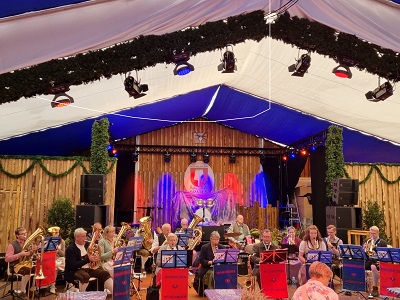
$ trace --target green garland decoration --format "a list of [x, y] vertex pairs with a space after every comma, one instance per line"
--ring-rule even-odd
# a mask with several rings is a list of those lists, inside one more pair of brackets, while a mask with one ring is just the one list
[[[90, 158], [82, 157], [61, 157], [39, 156], [18, 156], [2, 155], [0, 158], [9, 159], [31, 159], [32, 163], [23, 171], [20, 173], [13, 174], [5, 170], [1, 162], [0, 163], [0, 172], [11, 178], [20, 178], [24, 176], [33, 169], [33, 168], [37, 163], [44, 172], [50, 176], [55, 178], [59, 178], [67, 175], [71, 173], [76, 167], [80, 166], [85, 174], [89, 174], [88, 170], [83, 163], [83, 161], [88, 161]], [[73, 166], [66, 171], [59, 173], [54, 173], [47, 169], [43, 161], [44, 160], [75, 160]], [[108, 161], [112, 161], [110, 167], [106, 169], [104, 174], [108, 174], [114, 167], [117, 161], [117, 158], [108, 158]]]
[[339, 33], [331, 28], [319, 23], [295, 17], [291, 18], [287, 13], [280, 16], [271, 27], [271, 31], [265, 21], [263, 11], [255, 11], [250, 13], [228, 18], [227, 20], [206, 23], [198, 27], [159, 36], [152, 35], [139, 37], [130, 41], [104, 49], [77, 55], [73, 57], [56, 59], [34, 66], [0, 75], [0, 103], [16, 101], [22, 97], [31, 97], [41, 94], [47, 94], [52, 80], [57, 85], [82, 85], [118, 74], [125, 74], [133, 70], [140, 70], [169, 60], [173, 49], [183, 49], [191, 51], [193, 55], [225, 48], [227, 44], [238, 44], [248, 39], [258, 41], [268, 36], [270, 31], [272, 38], [305, 50], [318, 53], [334, 59], [338, 56], [344, 56], [357, 61], [357, 68], [393, 81], [399, 81], [398, 71], [400, 63], [400, 57], [393, 51], [364, 41], [351, 34]]
[[90, 169], [90, 174], [106, 174], [107, 170], [107, 164], [109, 157], [107, 147], [110, 138], [109, 133], [109, 122], [107, 118], [103, 118], [99, 121], [95, 121], [92, 126], [92, 134], [91, 151], [90, 162], [91, 160]]
[[332, 185], [333, 181], [338, 178], [343, 178], [345, 169], [344, 167], [343, 144], [343, 135], [342, 137], [343, 130], [342, 128], [334, 125], [330, 125], [328, 129], [327, 136], [325, 143], [326, 150], [325, 157], [327, 168], [325, 182], [327, 183], [326, 190], [326, 195], [329, 199], [333, 194]]
[[[396, 184], [400, 182], [400, 176], [396, 178], [398, 179], [392, 180], [390, 180], [385, 177], [381, 170], [378, 166], [395, 166], [399, 167], [400, 165], [400, 164], [399, 164], [377, 163], [373, 164], [351, 163], [347, 163], [344, 165], [355, 166], [363, 166], [367, 165], [371, 167], [370, 168], [366, 177], [360, 181], [359, 180], [359, 184], [365, 184], [370, 178], [374, 170], [375, 170], [383, 181], [388, 184]], [[348, 170], [345, 170], [345, 174], [346, 178], [350, 178], [350, 176], [347, 171]]]

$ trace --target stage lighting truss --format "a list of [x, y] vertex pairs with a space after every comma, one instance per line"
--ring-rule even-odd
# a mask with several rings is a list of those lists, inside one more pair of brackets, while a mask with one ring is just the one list
[[234, 73], [234, 71], [237, 71], [236, 60], [233, 50], [233, 46], [231, 45], [227, 45], [226, 48], [226, 50], [222, 57], [221, 61], [222, 63], [218, 65], [217, 69], [223, 73]]
[[372, 102], [377, 102], [386, 100], [389, 97], [393, 95], [393, 93], [394, 89], [392, 84], [388, 81], [387, 81], [382, 84], [380, 84], [380, 77], [378, 80], [378, 87], [376, 88], [372, 91], [367, 92], [365, 95], [367, 100], [371, 101]]
[[293, 73], [292, 76], [303, 77], [304, 75], [307, 71], [310, 66], [311, 62], [311, 57], [309, 52], [299, 56], [301, 57], [296, 60], [296, 63], [288, 67], [288, 71]]
[[74, 98], [70, 96], [65, 93], [70, 90], [68, 85], [60, 85], [54, 86], [54, 81], [50, 81], [51, 86], [48, 90], [48, 93], [53, 94], [54, 94], [54, 96], [51, 102], [51, 106], [52, 108], [61, 107], [67, 106], [73, 103], [74, 103]]
[[[134, 99], [136, 99], [142, 97], [146, 95], [147, 94], [143, 93], [148, 91], [148, 85], [146, 84], [140, 84], [140, 80], [136, 79], [132, 76], [130, 74], [125, 78], [124, 83], [125, 89], [128, 93], [130, 97], [134, 97]], [[138, 75], [136, 70], [136, 78], [138, 78]]]
[[175, 49], [172, 54], [171, 60], [175, 65], [175, 67], [172, 74], [182, 76], [189, 74], [190, 72], [194, 71], [194, 66], [188, 63], [189, 58], [190, 60], [191, 53], [190, 51], [186, 51], [182, 50], [181, 52], [177, 52]]
[[339, 65], [332, 70], [332, 74], [333, 73], [338, 77], [342, 78], [346, 78], [351, 79], [352, 77], [352, 73], [350, 69], [350, 67], [353, 67], [357, 65], [357, 63], [355, 60], [344, 57], [337, 57], [335, 60]]

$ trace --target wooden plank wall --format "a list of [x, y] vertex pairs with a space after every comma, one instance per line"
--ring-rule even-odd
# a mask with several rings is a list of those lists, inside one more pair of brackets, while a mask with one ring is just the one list
[[[264, 146], [264, 148], [277, 148], [278, 146], [252, 135], [246, 134], [237, 130], [217, 124], [214, 122], [205, 122], [197, 119], [197, 122], [185, 123], [144, 134], [134, 139], [125, 140], [122, 144], [128, 144], [157, 145], [193, 146], [204, 147], [233, 147], [256, 148]], [[171, 163], [164, 163], [164, 157], [162, 153], [141, 153], [139, 159], [136, 181], [137, 189], [135, 202], [137, 206], [141, 207], [152, 206], [153, 201], [159, 197], [159, 191], [153, 189], [158, 181], [165, 173], [169, 173], [173, 177], [177, 192], [184, 189], [184, 174], [190, 163], [190, 154], [171, 154]], [[249, 206], [250, 200], [250, 191], [254, 178], [260, 171], [261, 166], [259, 156], [236, 156], [236, 163], [230, 164], [228, 155], [217, 155], [211, 154], [209, 164], [214, 172], [215, 186], [214, 191], [220, 190], [227, 187], [231, 184], [226, 178], [227, 173], [231, 173], [235, 175], [237, 189], [238, 203], [244, 206]], [[195, 133], [200, 133], [204, 134], [203, 143], [199, 143], [199, 140], [195, 138]], [[139, 208], [136, 220], [144, 216], [145, 211]], [[202, 161], [202, 155], [198, 154], [197, 159]]]
[[260, 207], [259, 203], [255, 202], [253, 207], [239, 206], [238, 212], [244, 216], [245, 223], [249, 226], [250, 229], [255, 228], [259, 229], [261, 233], [262, 229], [273, 229], [278, 228], [278, 209], [269, 204], [266, 208]]
[[[386, 234], [392, 238], [392, 247], [400, 247], [400, 224], [399, 220], [400, 208], [400, 182], [392, 184], [386, 182], [382, 179], [377, 170], [373, 170], [370, 179], [363, 184], [359, 184], [358, 205], [364, 208], [368, 200], [377, 201], [380, 206], [384, 209], [386, 224], [386, 228], [385, 230]], [[371, 169], [371, 165], [352, 165], [346, 164], [346, 170], [352, 179], [357, 179], [361, 182], [366, 178]], [[390, 181], [395, 181], [400, 175], [400, 166], [377, 165], [378, 168], [384, 177]]]
[[[0, 175], [0, 252], [5, 252], [8, 243], [15, 238], [14, 231], [18, 226], [22, 226], [26, 227], [28, 231], [28, 235], [36, 230], [40, 225], [46, 228], [47, 211], [55, 199], [62, 197], [71, 199], [74, 205], [80, 205], [80, 176], [84, 173], [81, 166], [76, 167], [72, 172], [65, 176], [57, 178], [49, 176], [37, 163], [26, 175], [19, 178], [12, 178], [1, 172]], [[4, 170], [12, 174], [19, 174], [26, 170], [32, 163], [31, 159], [0, 158], [0, 162]], [[115, 190], [116, 166], [106, 177], [106, 187], [105, 204], [110, 206], [110, 219], [113, 223], [114, 200]], [[52, 173], [58, 174], [69, 170], [74, 164], [76, 160], [43, 159], [43, 165]], [[88, 170], [89, 168], [89, 162], [82, 162]]]

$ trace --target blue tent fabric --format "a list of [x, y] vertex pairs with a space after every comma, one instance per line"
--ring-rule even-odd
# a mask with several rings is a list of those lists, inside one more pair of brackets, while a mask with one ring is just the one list
[[[58, 127], [30, 133], [25, 135], [0, 141], [0, 155], [39, 155], [60, 156], [76, 154], [90, 148], [91, 138], [91, 128], [94, 121], [103, 117], [108, 118], [111, 124], [110, 131], [114, 139], [120, 140], [184, 122], [199, 117], [205, 117], [220, 124], [279, 143], [289, 145], [303, 139], [327, 129], [333, 123], [297, 111], [284, 106], [269, 102], [231, 88], [227, 86], [213, 86], [208, 88], [149, 104], [135, 107]], [[375, 163], [373, 162], [400, 163], [400, 147], [392, 143], [344, 127], [343, 134], [343, 147], [345, 162]], [[207, 112], [210, 103], [214, 104]]]

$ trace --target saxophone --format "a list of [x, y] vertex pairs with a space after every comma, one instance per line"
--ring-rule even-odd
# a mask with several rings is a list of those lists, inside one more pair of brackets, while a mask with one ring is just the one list
[[[122, 238], [123, 235], [126, 231], [131, 229], [130, 225], [129, 224], [125, 222], [121, 222], [121, 226], [122, 226], [118, 234], [114, 243], [114, 248], [118, 248], [123, 246], [124, 242], [124, 241]], [[114, 253], [112, 257], [113, 261], [115, 259], [116, 253]]]
[[33, 247], [33, 245], [36, 245], [35, 240], [39, 237], [41, 238], [45, 236], [45, 229], [41, 226], [40, 225], [33, 234], [28, 237], [23, 246], [21, 252], [25, 251], [29, 251], [32, 253], [31, 254], [22, 258], [19, 262], [19, 263], [14, 266], [15, 273], [18, 273], [19, 271], [22, 267], [26, 267], [30, 269], [33, 267], [33, 262], [32, 262], [34, 254]]
[[99, 260], [95, 261], [90, 261], [89, 264], [90, 269], [96, 269], [100, 267], [101, 263], [101, 250], [99, 244], [98, 246], [98, 241], [100, 238], [103, 231], [103, 230], [92, 225], [93, 235], [92, 234], [92, 239], [88, 248], [87, 253], [90, 256], [97, 256]]
[[[255, 278], [252, 273], [252, 270], [250, 262], [250, 255], [249, 258], [247, 265], [248, 269], [248, 275], [246, 281], [244, 283], [245, 288], [249, 291], [254, 291], [255, 289]], [[252, 255], [254, 255], [253, 253]]]

